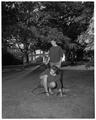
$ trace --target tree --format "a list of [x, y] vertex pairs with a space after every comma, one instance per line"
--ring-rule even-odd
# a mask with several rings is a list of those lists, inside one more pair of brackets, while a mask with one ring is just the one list
[[[88, 24], [93, 12], [94, 12], [94, 2], [48, 2], [2, 2], [3, 16], [2, 18], [3, 24], [2, 28], [3, 32], [3, 40], [10, 39], [12, 35], [16, 38], [16, 44], [23, 44], [24, 48], [23, 51], [21, 48], [21, 50], [26, 56], [28, 59], [28, 51], [32, 51], [37, 48], [48, 49], [50, 48], [49, 42], [51, 39], [55, 39], [60, 42], [62, 47], [67, 50], [69, 49], [69, 50], [74, 48], [77, 49], [80, 44], [78, 44], [77, 38], [80, 33], [86, 31]], [[11, 17], [15, 18], [11, 21]], [[7, 22], [7, 18], [9, 19], [9, 22]], [[5, 22], [7, 27], [3, 26], [5, 25]], [[46, 45], [47, 43], [48, 47]]]
[[[78, 36], [78, 39], [77, 39], [79, 43], [83, 45], [84, 47], [85, 45], [84, 50], [84, 51], [88, 52], [89, 51], [90, 53], [90, 51], [94, 51], [94, 20], [93, 16], [89, 22], [89, 25], [86, 31], [80, 34], [82, 35]], [[91, 52], [92, 53], [90, 57], [93, 57], [95, 55], [93, 53], [95, 52]]]
[[[31, 46], [34, 45], [33, 42], [34, 44], [34, 30], [33, 33], [30, 29], [29, 31], [27, 20], [28, 22], [28, 17], [29, 13], [27, 8], [26, 10], [26, 5], [28, 8], [29, 3], [25, 5], [24, 3], [16, 2], [3, 2], [2, 5], [2, 9], [3, 13], [2, 14], [3, 18], [2, 22], [3, 20], [2, 30], [3, 28], [3, 35], [2, 33], [3, 39], [3, 43], [7, 43], [8, 44], [3, 44], [8, 47], [8, 46], [18, 44], [18, 49], [20, 49], [22, 53], [26, 56], [27, 60], [28, 63], [28, 53], [29, 47], [31, 43]], [[13, 17], [16, 19], [13, 21], [11, 19]], [[20, 45], [22, 44], [24, 48], [21, 48]], [[12, 37], [12, 36], [15, 37], [15, 42]], [[6, 22], [7, 18], [10, 21], [8, 22]], [[13, 16], [14, 12], [16, 14]], [[33, 38], [33, 40], [31, 39], [29, 38]], [[30, 4], [33, 5], [33, 4], [34, 3]], [[33, 47], [30, 47], [30, 49], [31, 48]], [[7, 17], [6, 16], [7, 14]]]

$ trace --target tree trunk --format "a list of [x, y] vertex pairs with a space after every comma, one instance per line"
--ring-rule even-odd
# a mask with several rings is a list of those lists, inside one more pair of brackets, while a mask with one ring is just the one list
[[24, 55], [26, 60], [26, 64], [29, 64], [29, 60], [28, 51], [28, 44], [26, 43], [24, 44], [25, 48], [25, 52]]
[[26, 59], [26, 63], [30, 64], [29, 63], [29, 58], [28, 53], [25, 53]]
[[25, 53], [23, 56], [23, 63], [24, 65], [29, 64], [29, 60], [28, 53]]

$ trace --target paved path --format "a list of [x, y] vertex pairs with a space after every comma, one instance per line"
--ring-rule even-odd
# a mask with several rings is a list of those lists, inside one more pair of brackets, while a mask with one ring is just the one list
[[61, 68], [64, 70], [94, 70], [94, 67], [92, 66], [88, 69], [84, 66], [86, 65], [78, 65], [76, 66], [69, 66], [65, 67], [67, 66]]

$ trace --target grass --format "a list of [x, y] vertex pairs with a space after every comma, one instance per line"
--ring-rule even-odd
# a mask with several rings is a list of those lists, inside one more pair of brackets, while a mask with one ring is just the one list
[[69, 89], [69, 91], [65, 93], [66, 94], [62, 97], [56, 96], [52, 96], [52, 95], [48, 97], [44, 94], [35, 95], [38, 93], [45, 91], [39, 87], [35, 92], [36, 94], [34, 95], [32, 94], [32, 90], [38, 85], [39, 81], [39, 76], [41, 72], [46, 68], [42, 67], [34, 71], [24, 71], [22, 76], [21, 72], [16, 73], [16, 75], [15, 76], [11, 74], [10, 75], [10, 79], [9, 79], [9, 75], [8, 78], [9, 80], [3, 80], [7, 77], [7, 73], [5, 76], [3, 74], [2, 94], [3, 108], [2, 114], [3, 118], [94, 118], [94, 71], [85, 71], [79, 70], [81, 71], [71, 70], [64, 70], [63, 73], [63, 83], [65, 88]]

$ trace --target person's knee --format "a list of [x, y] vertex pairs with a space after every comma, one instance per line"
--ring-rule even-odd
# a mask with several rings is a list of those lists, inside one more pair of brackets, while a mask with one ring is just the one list
[[40, 79], [46, 79], [47, 77], [47, 75], [42, 75], [41, 74]]

